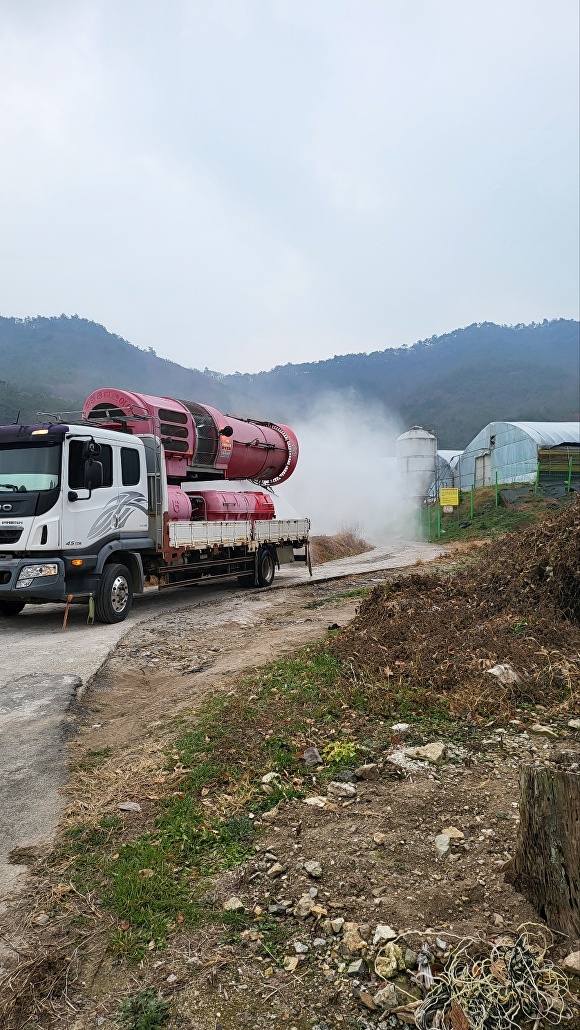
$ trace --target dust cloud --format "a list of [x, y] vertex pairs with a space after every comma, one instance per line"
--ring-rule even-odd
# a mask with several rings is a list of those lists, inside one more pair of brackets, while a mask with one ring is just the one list
[[313, 534], [332, 534], [346, 528], [357, 529], [370, 544], [383, 545], [402, 538], [411, 539], [416, 535], [416, 521], [412, 505], [406, 500], [403, 485], [399, 480], [395, 455], [395, 441], [404, 428], [395, 417], [389, 417], [382, 408], [339, 395], [324, 395], [317, 404], [317, 410], [312, 416], [292, 423], [300, 444], [300, 456], [297, 468], [291, 479], [279, 489], [300, 515], [311, 519]]

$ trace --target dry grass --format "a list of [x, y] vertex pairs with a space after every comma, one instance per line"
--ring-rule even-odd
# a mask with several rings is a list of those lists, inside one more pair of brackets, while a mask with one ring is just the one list
[[[58, 1026], [63, 1009], [70, 1007], [69, 992], [76, 989], [80, 964], [96, 950], [102, 952], [104, 944], [103, 924], [97, 925], [98, 914], [90, 897], [83, 897], [69, 884], [60, 884], [61, 892], [53, 886], [31, 893], [30, 914], [25, 924], [29, 932], [30, 942], [25, 948], [18, 951], [19, 961], [0, 978], [0, 1026], [5, 1030], [37, 1030], [40, 1026]], [[56, 917], [53, 925], [47, 933], [34, 940], [31, 923], [40, 911], [52, 911]], [[66, 903], [65, 897], [72, 899]]]
[[321, 535], [311, 537], [311, 556], [313, 564], [321, 564], [329, 561], [358, 555], [372, 550], [372, 545], [365, 541], [361, 534], [358, 526], [344, 527], [335, 535]]
[[[73, 768], [73, 775], [67, 787], [67, 794], [70, 799], [64, 814], [64, 827], [70, 830], [79, 820], [86, 826], [96, 825], [105, 813], [118, 813], [118, 803], [125, 801], [156, 801], [165, 790], [162, 785], [179, 779], [183, 772], [177, 763], [172, 772], [164, 769], [170, 737], [168, 733], [156, 739], [146, 739], [140, 742], [138, 754], [126, 754], [116, 761], [108, 761], [108, 755], [90, 752]], [[91, 759], [96, 754], [96, 761]]]
[[54, 1017], [53, 1002], [56, 997], [60, 1000], [65, 992], [71, 964], [66, 945], [62, 945], [39, 954], [24, 954], [19, 963], [2, 981], [2, 998], [0, 1004], [0, 1016], [5, 1030], [19, 1030], [32, 1018], [38, 1019], [43, 1016]]

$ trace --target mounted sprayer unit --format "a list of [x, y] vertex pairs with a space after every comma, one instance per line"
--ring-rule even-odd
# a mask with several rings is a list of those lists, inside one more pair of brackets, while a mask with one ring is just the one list
[[277, 485], [287, 480], [294, 470], [298, 459], [298, 443], [295, 435], [289, 427], [272, 423], [230, 417], [207, 405], [106, 388], [95, 391], [87, 398], [83, 410], [83, 418], [116, 429], [121, 428], [136, 435], [152, 434], [160, 438], [164, 447], [168, 479], [178, 482], [199, 479], [249, 479], [265, 485]]

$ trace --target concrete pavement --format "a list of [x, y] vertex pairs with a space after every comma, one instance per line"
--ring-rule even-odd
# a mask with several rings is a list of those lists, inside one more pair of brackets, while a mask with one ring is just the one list
[[6, 863], [6, 857], [15, 849], [49, 837], [54, 828], [58, 790], [64, 779], [66, 764], [65, 736], [66, 728], [66, 713], [82, 685], [81, 678], [71, 675], [33, 674], [16, 678], [0, 692], [1, 790], [0, 813], [0, 885], [10, 888], [25, 868], [21, 863]]

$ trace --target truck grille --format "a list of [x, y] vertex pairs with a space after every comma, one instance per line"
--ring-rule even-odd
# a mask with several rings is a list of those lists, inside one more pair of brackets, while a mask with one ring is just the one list
[[0, 544], [13, 544], [17, 542], [20, 538], [22, 534], [22, 529], [13, 530], [9, 529], [10, 530], [0, 530]]

